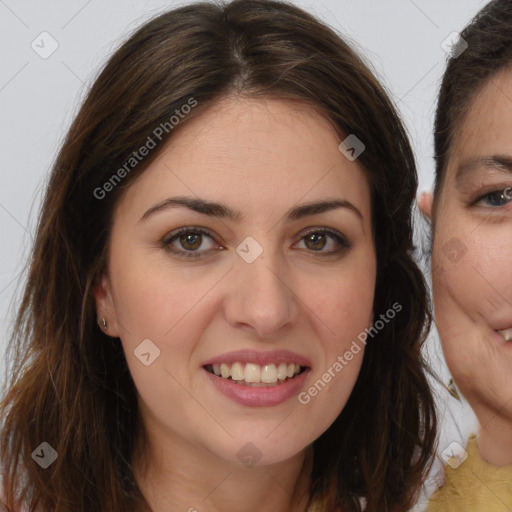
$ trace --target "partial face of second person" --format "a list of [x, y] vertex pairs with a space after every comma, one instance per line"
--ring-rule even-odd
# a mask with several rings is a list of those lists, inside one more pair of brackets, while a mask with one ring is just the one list
[[446, 171], [445, 181], [434, 208], [433, 286], [436, 321], [442, 341], [447, 363], [458, 386], [473, 408], [481, 424], [480, 448], [485, 458], [498, 465], [512, 463], [512, 302], [512, 71], [503, 71], [490, 79], [472, 102], [469, 111], [456, 135]]
[[[109, 334], [120, 337], [138, 393], [142, 416], [156, 457], [171, 452], [192, 468], [194, 456], [239, 465], [245, 449], [260, 465], [280, 463], [297, 455], [327, 429], [343, 409], [359, 374], [363, 349], [305, 405], [297, 399], [299, 392], [307, 391], [349, 348], [359, 333], [372, 324], [376, 263], [371, 221], [370, 186], [358, 163], [348, 161], [337, 148], [341, 140], [327, 120], [304, 105], [276, 100], [245, 100], [226, 98], [180, 127], [161, 154], [126, 191], [115, 211], [108, 261], [108, 270], [96, 295], [100, 310], [108, 312]], [[133, 353], [144, 339], [149, 339], [161, 352], [151, 365], [145, 366]], [[168, 200], [185, 197], [224, 205], [197, 210]], [[302, 209], [306, 205], [324, 201], [340, 201], [336, 206]], [[245, 380], [261, 381], [264, 372], [268, 383], [244, 385], [242, 378], [245, 369]], [[289, 379], [282, 372], [291, 367], [301, 373]]]

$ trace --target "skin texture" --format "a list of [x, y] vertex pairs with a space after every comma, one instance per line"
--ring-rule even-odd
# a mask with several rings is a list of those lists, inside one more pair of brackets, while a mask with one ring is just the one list
[[[303, 510], [307, 494], [312, 442], [328, 428], [343, 408], [359, 375], [363, 350], [305, 406], [295, 396], [273, 407], [250, 407], [235, 402], [218, 392], [201, 366], [210, 358], [235, 350], [288, 350], [310, 359], [311, 370], [301, 391], [310, 387], [351, 345], [361, 331], [372, 325], [376, 264], [371, 222], [370, 188], [365, 174], [357, 162], [349, 162], [338, 149], [341, 138], [326, 119], [300, 102], [225, 98], [181, 127], [149, 168], [126, 190], [115, 211], [108, 256], [108, 269], [95, 290], [98, 317], [107, 319], [109, 335], [120, 338], [138, 392], [142, 419], [149, 439], [147, 475], [142, 473], [139, 456], [134, 453], [134, 466], [139, 485], [155, 512], [170, 510], [228, 511]], [[140, 221], [147, 209], [171, 196], [199, 197], [224, 204], [244, 215], [240, 221], [211, 217], [182, 207], [165, 209]], [[160, 244], [168, 234], [184, 226], [202, 227], [212, 234], [201, 239], [201, 258], [174, 255]], [[344, 207], [288, 222], [284, 214], [294, 206], [325, 199], [348, 200], [360, 214]], [[341, 246], [328, 235], [324, 243], [306, 245], [308, 228], [331, 228], [349, 240], [349, 249]], [[162, 351], [151, 366], [144, 366], [134, 355], [134, 349], [147, 337]], [[263, 253], [250, 265], [235, 252], [238, 245], [250, 235], [262, 246]], [[250, 441], [262, 456], [254, 468], [243, 466], [236, 454]], [[176, 239], [171, 245], [177, 250], [187, 249]]]
[[457, 134], [447, 168], [446, 180], [438, 198], [432, 203], [432, 195], [423, 194], [419, 202], [422, 212], [433, 217], [434, 239], [432, 263], [433, 269], [433, 287], [437, 326], [442, 340], [446, 360], [455, 381], [477, 415], [481, 429], [478, 434], [478, 445], [482, 457], [490, 463], [500, 466], [512, 464], [512, 342], [506, 343], [497, 331], [512, 327], [512, 201], [503, 191], [512, 188], [512, 166], [474, 164], [457, 180], [457, 172], [476, 158], [499, 156], [512, 160], [512, 71], [503, 71], [492, 78], [472, 101], [469, 111]]

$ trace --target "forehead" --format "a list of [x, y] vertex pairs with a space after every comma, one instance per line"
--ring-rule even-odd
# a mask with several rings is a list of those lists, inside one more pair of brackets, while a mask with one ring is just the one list
[[337, 149], [342, 139], [329, 120], [306, 104], [290, 101], [270, 100], [224, 99], [183, 125], [169, 141], [162, 152], [127, 192], [133, 202], [144, 202], [163, 199], [172, 193], [192, 194], [209, 199], [222, 200], [238, 210], [257, 213], [279, 205], [284, 209], [296, 202], [329, 196], [350, 195], [352, 200], [359, 201], [361, 208], [369, 208], [369, 186], [365, 173], [356, 161], [350, 161]]
[[507, 69], [499, 72], [490, 78], [471, 102], [470, 107], [455, 137], [452, 153], [453, 163], [458, 165], [469, 160], [484, 156], [496, 154], [512, 153], [512, 69]]

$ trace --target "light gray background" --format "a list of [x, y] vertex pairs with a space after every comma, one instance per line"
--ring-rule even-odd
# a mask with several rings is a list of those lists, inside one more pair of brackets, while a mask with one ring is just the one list
[[[60, 143], [87, 89], [110, 53], [140, 24], [163, 10], [191, 2], [128, 0], [51, 0], [0, 0], [0, 127], [1, 131], [0, 214], [0, 358], [5, 350], [13, 320], [15, 301], [21, 290], [19, 276], [28, 255], [43, 188]], [[296, 4], [313, 13], [349, 38], [369, 60], [403, 115], [416, 153], [420, 175], [420, 190], [429, 189], [433, 181], [432, 140], [431, 134], [436, 94], [447, 56], [441, 44], [452, 32], [458, 32], [487, 1], [476, 0], [293, 0]], [[441, 440], [441, 450], [448, 440], [462, 439], [472, 427], [469, 412], [464, 404], [454, 404], [448, 400], [450, 412]], [[42, 59], [30, 46], [45, 30], [58, 42], [58, 48], [48, 59]], [[429, 348], [434, 364], [445, 379], [449, 377], [439, 355], [438, 342], [433, 335]], [[0, 366], [0, 384], [5, 380], [2, 360]]]

